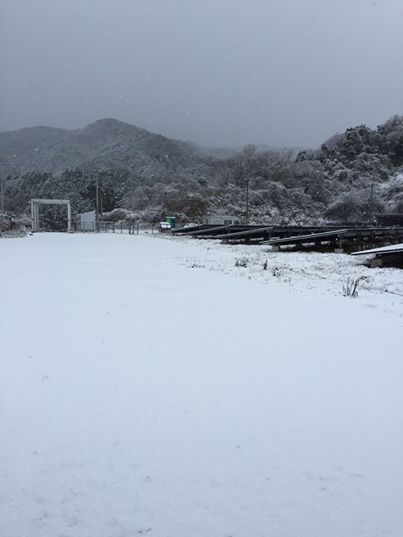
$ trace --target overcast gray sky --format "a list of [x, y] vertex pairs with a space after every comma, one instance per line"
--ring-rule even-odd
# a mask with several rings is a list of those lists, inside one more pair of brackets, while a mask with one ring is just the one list
[[394, 114], [403, 112], [403, 0], [0, 0], [0, 130], [9, 130], [38, 124], [74, 128], [83, 126], [99, 118], [112, 117], [173, 137], [213, 146], [237, 145], [262, 142], [276, 146], [316, 146], [334, 133], [360, 123], [375, 126]]

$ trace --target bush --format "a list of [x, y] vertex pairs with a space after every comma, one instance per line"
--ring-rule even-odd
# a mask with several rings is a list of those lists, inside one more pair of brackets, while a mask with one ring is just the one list
[[333, 220], [350, 221], [359, 220], [361, 213], [361, 207], [357, 197], [352, 194], [343, 194], [332, 203], [328, 207], [325, 211], [325, 217]]

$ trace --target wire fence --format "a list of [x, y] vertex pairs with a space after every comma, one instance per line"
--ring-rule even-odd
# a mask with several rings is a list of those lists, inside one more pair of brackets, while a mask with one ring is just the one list
[[[137, 223], [127, 222], [115, 222], [101, 221], [94, 224], [92, 231], [104, 233], [125, 233], [134, 235], [137, 234], [151, 233], [152, 234], [156, 233], [160, 231], [159, 226], [151, 223], [143, 223], [135, 222]], [[85, 231], [84, 229], [79, 231]]]

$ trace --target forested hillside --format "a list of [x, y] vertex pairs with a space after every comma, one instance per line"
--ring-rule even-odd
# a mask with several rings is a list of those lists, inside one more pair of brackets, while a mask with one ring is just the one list
[[165, 138], [114, 120], [102, 120], [79, 131], [67, 131], [42, 127], [0, 134], [0, 171], [5, 179], [5, 195], [6, 209], [17, 214], [27, 212], [31, 197], [69, 197], [76, 213], [94, 208], [96, 183], [102, 193], [104, 211], [125, 208], [135, 220], [157, 221], [171, 212], [183, 221], [197, 221], [208, 212], [233, 214], [246, 219], [246, 200], [248, 192], [250, 222], [279, 223], [303, 223], [321, 220], [334, 221], [370, 221], [376, 212], [403, 212], [403, 117], [395, 116], [375, 130], [362, 125], [333, 136], [315, 151], [259, 150], [252, 145], [232, 154], [205, 150], [193, 145]]

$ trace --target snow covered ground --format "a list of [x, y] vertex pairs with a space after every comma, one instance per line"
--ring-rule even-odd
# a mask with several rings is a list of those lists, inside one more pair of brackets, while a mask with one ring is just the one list
[[[191, 248], [196, 245], [194, 239], [179, 238], [174, 240], [187, 243], [188, 255], [178, 257], [178, 262], [191, 268], [222, 272], [254, 280], [277, 289], [279, 285], [286, 287], [293, 293], [311, 294], [322, 296], [338, 296], [343, 295], [346, 282], [359, 279], [358, 292], [363, 306], [382, 309], [386, 312], [396, 314], [403, 317], [403, 270], [395, 268], [368, 268], [364, 263], [372, 256], [362, 256], [357, 258], [344, 254], [327, 254], [312, 252], [273, 252], [269, 246], [224, 245], [212, 240], [200, 241], [197, 248]], [[263, 269], [267, 261], [266, 271]]]
[[[0, 427], [0, 537], [133, 537], [144, 534], [157, 537], [400, 537], [403, 533], [403, 351], [403, 270], [362, 268], [359, 259], [338, 255], [270, 253], [263, 247], [233, 247], [207, 242], [147, 236], [40, 234], [28, 238], [0, 240]], [[344, 297], [341, 290], [347, 278], [364, 276], [357, 298]]]

